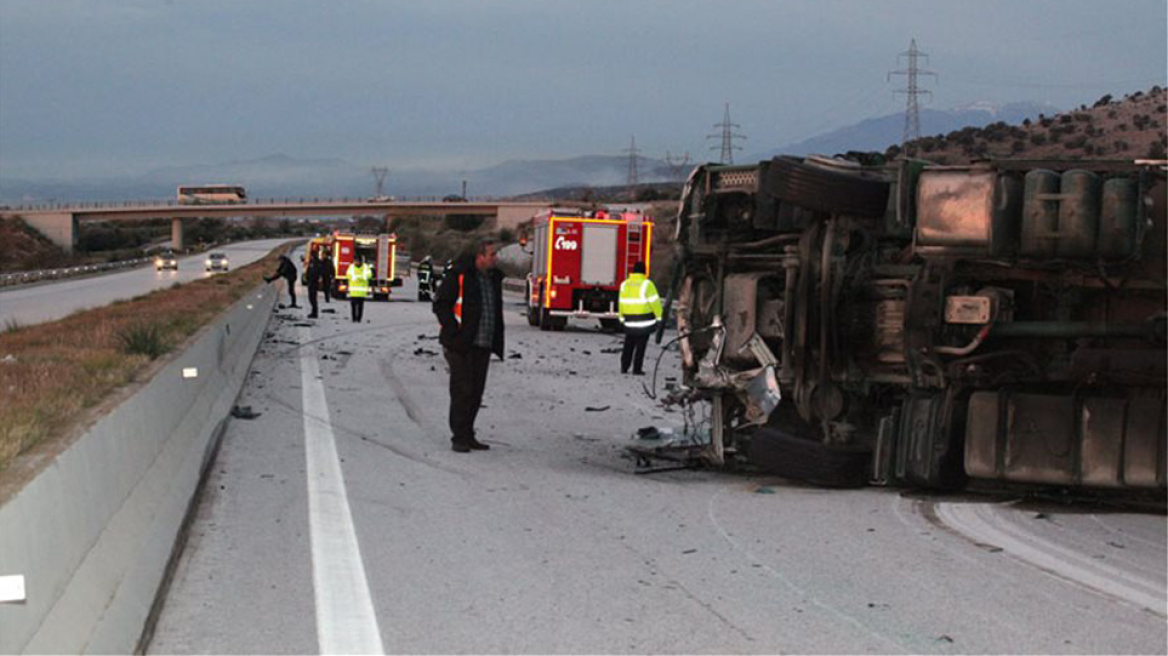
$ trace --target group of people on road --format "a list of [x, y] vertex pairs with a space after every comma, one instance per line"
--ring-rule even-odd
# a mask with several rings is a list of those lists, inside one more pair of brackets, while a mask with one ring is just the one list
[[[482, 239], [450, 265], [434, 293], [432, 309], [440, 324], [439, 338], [450, 371], [449, 390], [450, 395], [449, 418], [452, 450], [461, 453], [490, 449], [490, 445], [478, 440], [474, 426], [483, 399], [491, 355], [504, 359], [504, 327], [502, 289], [503, 274], [497, 267], [497, 244], [492, 240]], [[622, 373], [644, 374], [643, 365], [647, 344], [662, 317], [662, 307], [656, 287], [646, 275], [645, 264], [637, 262], [619, 290], [619, 312], [625, 335], [620, 364]], [[359, 254], [346, 273], [353, 322], [362, 321], [364, 300], [370, 293], [371, 268]], [[317, 316], [316, 290], [323, 288], [328, 302], [332, 267], [312, 252], [306, 273], [312, 319]], [[296, 270], [290, 259], [282, 255], [276, 271], [267, 281], [285, 277], [292, 300], [292, 307], [297, 307], [294, 290]], [[434, 280], [431, 261], [427, 257], [419, 268], [426, 265], [427, 281]]]
[[[311, 309], [307, 318], [319, 318], [318, 293], [323, 292], [326, 303], [330, 303], [334, 284], [334, 265], [327, 252], [314, 251], [310, 252], [310, 258], [306, 267], [304, 279]], [[364, 260], [363, 256], [358, 253], [344, 276], [346, 280], [347, 294], [350, 304], [352, 321], [358, 323], [363, 320], [364, 301], [371, 294], [372, 266]], [[281, 255], [278, 260], [277, 267], [273, 274], [263, 278], [269, 283], [279, 278], [284, 278], [290, 299], [289, 307], [298, 308], [295, 286], [297, 274], [295, 264], [285, 255]]]

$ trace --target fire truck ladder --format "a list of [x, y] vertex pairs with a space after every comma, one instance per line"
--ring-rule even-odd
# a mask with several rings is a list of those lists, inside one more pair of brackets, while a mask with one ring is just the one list
[[641, 224], [629, 223], [626, 230], [626, 249], [625, 247], [626, 261], [624, 267], [625, 279], [631, 273], [633, 265], [637, 262], [641, 260], [641, 254], [643, 246], [641, 242], [643, 235], [643, 227]]

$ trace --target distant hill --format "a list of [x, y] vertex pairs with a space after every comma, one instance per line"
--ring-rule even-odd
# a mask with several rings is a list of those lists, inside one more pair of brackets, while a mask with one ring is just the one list
[[[1079, 158], [1136, 159], [1142, 158], [1164, 159], [1168, 150], [1168, 92], [1157, 86], [1145, 92], [1135, 92], [1117, 100], [1108, 94], [1089, 106], [1083, 105], [1072, 111], [1026, 119], [1013, 126], [1003, 121], [980, 127], [970, 127], [913, 141], [909, 146], [915, 156], [941, 164], [964, 164], [974, 159], [995, 158], [1058, 159]], [[899, 146], [892, 146], [885, 153], [893, 156], [899, 154]]]
[[[896, 113], [866, 120], [817, 136], [756, 154], [752, 159], [742, 159], [742, 161], [760, 161], [781, 154], [803, 155], [810, 154], [832, 155], [849, 151], [883, 151], [891, 145], [900, 143], [903, 136], [905, 119], [903, 113]], [[949, 110], [923, 109], [920, 113], [921, 134], [926, 135], [942, 134], [968, 127], [981, 127], [995, 122], [1020, 123], [1027, 118], [1035, 119], [1041, 114], [1055, 114], [1059, 109], [1047, 103], [1020, 102], [999, 106], [988, 103], [977, 103], [966, 107]]]

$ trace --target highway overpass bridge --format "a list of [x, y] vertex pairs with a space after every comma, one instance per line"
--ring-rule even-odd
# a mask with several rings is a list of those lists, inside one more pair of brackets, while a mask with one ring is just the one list
[[547, 206], [547, 202], [463, 201], [452, 202], [444, 201], [417, 202], [411, 201], [372, 201], [357, 199], [314, 199], [310, 200], [254, 202], [229, 204], [182, 205], [175, 203], [133, 203], [15, 208], [0, 209], [0, 218], [19, 217], [56, 244], [71, 252], [75, 244], [79, 221], [129, 221], [164, 218], [172, 219], [172, 239], [176, 249], [183, 248], [183, 219], [209, 217], [265, 217], [379, 215], [388, 218], [403, 216], [428, 216], [439, 217], [454, 214], [493, 217], [497, 228], [513, 228], [531, 218], [538, 210]]

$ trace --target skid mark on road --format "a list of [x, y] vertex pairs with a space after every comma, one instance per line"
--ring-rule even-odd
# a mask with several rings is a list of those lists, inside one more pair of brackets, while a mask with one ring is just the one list
[[[710, 603], [705, 601], [689, 590], [685, 585], [675, 578], [668, 578], [665, 584], [673, 586], [689, 599], [711, 614], [727, 627], [739, 634], [748, 642], [756, 642], [755, 638], [713, 607]], [[660, 570], [653, 559], [625, 542], [621, 541], [616, 543], [634, 555], [655, 573]]]
[[809, 603], [833, 615], [872, 637], [901, 651], [906, 650], [905, 646], [892, 638], [871, 628], [853, 616], [819, 600], [778, 571], [741, 544], [721, 526], [717, 519], [715, 505], [718, 498], [725, 493], [725, 489], [712, 494], [707, 505], [707, 518], [724, 540], [747, 559], [751, 565], [757, 565], [775, 579]]
[[[301, 369], [310, 536], [318, 642], [321, 653], [372, 654], [385, 653], [346, 492], [323, 386], [321, 382], [316, 348], [311, 344], [302, 350]], [[302, 342], [310, 342], [310, 328], [300, 328]]]
[[[472, 478], [470, 472], [457, 469], [415, 454], [392, 444], [381, 441], [359, 431], [354, 430], [339, 422], [330, 422], [335, 434], [339, 433], [385, 449], [398, 456], [425, 466], [465, 478]], [[263, 397], [267, 400], [292, 413], [300, 414], [304, 411], [269, 392]], [[322, 420], [321, 416], [314, 419]]]
[[934, 511], [940, 524], [975, 544], [989, 543], [998, 547], [1017, 561], [1025, 563], [1057, 579], [1105, 597], [1122, 601], [1162, 616], [1167, 616], [1165, 591], [1160, 583], [1097, 561], [1027, 532], [995, 511], [995, 507], [982, 504], [944, 504], [928, 504], [924, 512]]
[[405, 386], [394, 372], [392, 360], [383, 358], [378, 361], [379, 370], [405, 411], [411, 421], [420, 428], [425, 428], [420, 412], [410, 397]]

